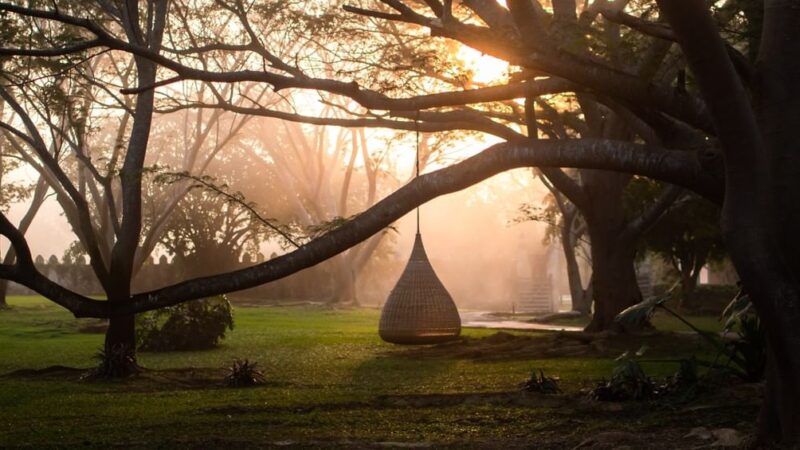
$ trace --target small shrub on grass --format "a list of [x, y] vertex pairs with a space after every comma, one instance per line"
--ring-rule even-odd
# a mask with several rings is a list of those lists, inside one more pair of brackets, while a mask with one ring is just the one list
[[264, 375], [257, 367], [257, 363], [251, 362], [247, 359], [242, 360], [236, 359], [228, 369], [228, 373], [224, 380], [226, 386], [231, 387], [245, 387], [258, 385], [264, 383]]
[[699, 365], [696, 358], [692, 357], [691, 358], [680, 360], [679, 370], [672, 377], [668, 377], [665, 383], [661, 386], [660, 390], [665, 393], [673, 394], [678, 402], [683, 402], [688, 401], [695, 398], [709, 386], [707, 376], [705, 380], [699, 376]]
[[592, 399], [600, 401], [636, 401], [667, 397], [674, 401], [683, 402], [694, 399], [705, 386], [698, 374], [698, 362], [694, 357], [680, 360], [658, 360], [649, 362], [679, 362], [679, 367], [676, 373], [661, 380], [655, 380], [649, 377], [635, 358], [643, 356], [645, 346], [632, 357], [626, 352], [618, 358], [619, 364], [614, 370], [610, 380], [602, 379], [590, 393]]
[[137, 328], [138, 348], [143, 351], [177, 351], [209, 349], [215, 347], [225, 336], [227, 330], [232, 330], [234, 325], [231, 305], [225, 296], [217, 296], [211, 298], [196, 300], [142, 314], [137, 317]]
[[522, 389], [529, 392], [536, 392], [546, 394], [555, 394], [561, 392], [558, 383], [560, 378], [554, 377], [549, 377], [545, 376], [542, 370], [538, 370], [534, 369], [529, 380], [524, 383]]

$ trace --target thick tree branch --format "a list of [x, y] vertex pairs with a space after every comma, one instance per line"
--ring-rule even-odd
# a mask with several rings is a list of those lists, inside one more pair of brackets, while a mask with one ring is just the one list
[[276, 280], [325, 260], [359, 243], [388, 226], [418, 205], [438, 196], [459, 190], [497, 173], [514, 167], [535, 166], [570, 166], [635, 171], [697, 188], [705, 183], [687, 178], [688, 172], [701, 176], [697, 162], [686, 152], [662, 150], [647, 152], [635, 144], [595, 140], [577, 140], [518, 144], [498, 144], [471, 158], [454, 166], [421, 176], [339, 228], [303, 246], [297, 250], [259, 265], [230, 273], [189, 281], [154, 291], [135, 295], [131, 303], [121, 307], [126, 312], [149, 310], [204, 296], [246, 288]]
[[488, 26], [497, 30], [506, 30], [518, 34], [512, 17], [507, 9], [502, 7], [496, 0], [463, 0], [463, 4], [476, 13]]
[[568, 200], [579, 208], [585, 208], [589, 200], [586, 194], [577, 181], [572, 178], [559, 168], [542, 168], [541, 171], [548, 181], [559, 192], [565, 196]]
[[684, 186], [719, 201], [721, 196], [720, 181], [706, 177], [695, 156], [689, 152], [647, 148], [634, 143], [603, 140], [543, 140], [497, 144], [470, 158], [453, 166], [420, 176], [340, 227], [290, 253], [255, 266], [228, 273], [186, 281], [154, 291], [133, 295], [130, 302], [98, 302], [68, 291], [38, 274], [12, 280], [30, 288], [66, 307], [78, 317], [106, 317], [155, 309], [206, 296], [252, 287], [279, 279], [323, 261], [356, 245], [382, 230], [419, 205], [439, 196], [463, 189], [500, 172], [519, 167], [589, 167], [602, 170], [613, 170], [636, 173]]
[[[616, 10], [609, 8], [605, 8], [601, 12], [604, 17], [610, 21], [625, 25], [644, 34], [657, 38], [673, 42], [678, 42], [678, 38], [669, 25], [658, 23], [650, 22], [624, 12], [620, 10]], [[749, 83], [754, 79], [754, 69], [746, 57], [738, 50], [726, 42], [725, 47], [728, 54], [737, 71], [746, 82]]]
[[683, 193], [684, 189], [677, 186], [671, 185], [664, 188], [653, 204], [650, 205], [644, 212], [640, 214], [633, 220], [629, 222], [624, 233], [624, 238], [631, 239], [636, 239], [656, 223], [673, 205]]
[[33, 269], [34, 265], [33, 259], [27, 242], [23, 235], [9, 220], [4, 213], [0, 212], [0, 234], [6, 237], [9, 241], [16, 255], [17, 262], [15, 265], [18, 271], [28, 271]]

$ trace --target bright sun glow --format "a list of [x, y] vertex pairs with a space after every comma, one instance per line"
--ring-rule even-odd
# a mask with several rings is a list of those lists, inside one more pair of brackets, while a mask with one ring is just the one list
[[469, 69], [474, 73], [473, 82], [480, 83], [492, 84], [505, 79], [508, 73], [509, 64], [505, 61], [484, 54], [472, 48], [465, 46], [461, 46], [455, 56]]

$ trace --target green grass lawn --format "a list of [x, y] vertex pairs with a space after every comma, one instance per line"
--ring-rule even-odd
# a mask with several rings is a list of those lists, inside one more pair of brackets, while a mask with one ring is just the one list
[[[0, 399], [0, 446], [60, 447], [121, 445], [148, 448], [234, 446], [367, 447], [388, 442], [431, 442], [436, 446], [486, 446], [556, 448], [572, 448], [596, 430], [612, 429], [631, 432], [666, 433], [679, 437], [698, 420], [710, 426], [743, 426], [755, 413], [755, 405], [677, 413], [674, 406], [631, 405], [620, 408], [586, 401], [579, 391], [601, 377], [607, 377], [616, 363], [610, 358], [577, 358], [490, 360], [409, 357], [407, 348], [382, 343], [377, 335], [378, 310], [333, 310], [316, 307], [236, 307], [236, 327], [217, 350], [138, 355], [141, 366], [156, 370], [152, 376], [113, 382], [85, 382], [73, 371], [64, 376], [7, 374], [22, 369], [41, 369], [56, 365], [89, 369], [95, 363], [92, 358], [102, 344], [102, 335], [78, 333], [79, 321], [50, 302], [34, 297], [9, 298], [10, 310], [0, 312], [0, 375]], [[269, 382], [256, 388], [232, 389], [221, 387], [224, 369], [235, 357], [256, 360]], [[519, 386], [535, 367], [543, 369], [546, 374], [559, 376], [564, 394], [550, 397], [519, 393]], [[465, 335], [477, 337], [495, 334], [495, 330], [465, 329]], [[675, 370], [669, 364], [647, 366], [654, 375]], [[197, 373], [183, 380], [173, 369], [195, 368]], [[673, 446], [665, 439], [663, 449]]]

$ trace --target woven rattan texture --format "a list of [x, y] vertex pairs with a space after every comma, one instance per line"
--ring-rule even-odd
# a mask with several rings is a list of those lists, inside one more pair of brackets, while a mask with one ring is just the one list
[[452, 340], [460, 335], [461, 325], [460, 317], [452, 298], [435, 273], [427, 257], [420, 234], [417, 234], [411, 256], [408, 263], [396, 285], [390, 294], [383, 308], [379, 326], [379, 334], [384, 341], [400, 344], [430, 344]]

